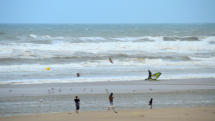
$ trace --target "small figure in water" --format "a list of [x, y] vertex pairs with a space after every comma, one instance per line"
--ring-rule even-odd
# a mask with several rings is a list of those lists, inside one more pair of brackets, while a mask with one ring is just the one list
[[150, 70], [148, 70], [149, 75], [148, 76], [148, 80], [151, 79], [153, 78], [151, 78], [152, 74]]
[[116, 114], [117, 112], [115, 109], [115, 108], [113, 104], [113, 102], [114, 96], [113, 98], [113, 94], [112, 92], [109, 96], [110, 107], [109, 105], [108, 110], [112, 109]]
[[80, 77], [80, 74], [78, 73], [75, 74], [77, 75], [75, 76]]
[[150, 108], [151, 110], [152, 108], [153, 98], [151, 98], [149, 102]]
[[109, 62], [112, 63], [113, 63], [112, 58], [109, 58]]
[[79, 113], [80, 105], [80, 100], [77, 95], [76, 97], [75, 95], [75, 100], [74, 98], [76, 109], [76, 113], [78, 114]]

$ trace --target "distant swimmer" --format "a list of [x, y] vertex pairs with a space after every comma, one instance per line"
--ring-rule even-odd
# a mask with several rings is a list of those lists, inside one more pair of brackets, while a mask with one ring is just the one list
[[76, 73], [76, 76], [79, 77], [80, 77], [80, 73]]
[[152, 108], [153, 98], [151, 98], [149, 102], [150, 108], [151, 110]]
[[109, 62], [112, 63], [113, 63], [112, 58], [109, 58]]
[[75, 101], [76, 111], [77, 115], [79, 113], [80, 105], [80, 100], [77, 95], [76, 97], [75, 95], [74, 103]]
[[113, 104], [113, 102], [114, 96], [113, 98], [113, 94], [112, 92], [109, 96], [109, 100], [110, 106], [109, 105], [108, 110], [112, 109], [116, 114], [117, 112], [115, 109], [115, 108]]

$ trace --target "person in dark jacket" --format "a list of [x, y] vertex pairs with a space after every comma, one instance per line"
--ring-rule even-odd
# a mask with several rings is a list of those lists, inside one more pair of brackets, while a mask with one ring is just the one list
[[76, 113], [79, 113], [80, 105], [80, 98], [79, 100], [78, 96], [75, 96], [74, 102], [75, 102], [76, 109]]
[[151, 98], [149, 102], [150, 108], [151, 110], [152, 108], [153, 98]]
[[108, 110], [112, 109], [116, 114], [117, 112], [115, 109], [115, 108], [113, 104], [113, 102], [114, 96], [113, 98], [113, 93], [110, 93], [109, 97], [109, 101], [110, 105], [108, 108]]
[[148, 80], [153, 79], [151, 78], [152, 74], [150, 70], [148, 70], [149, 75], [148, 76]]

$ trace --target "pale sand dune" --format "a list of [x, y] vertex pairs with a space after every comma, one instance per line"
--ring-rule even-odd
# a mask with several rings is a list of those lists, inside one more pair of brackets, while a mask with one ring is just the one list
[[215, 121], [215, 107], [195, 107], [191, 108], [168, 108], [148, 110], [121, 110], [117, 113], [114, 113], [110, 111], [98, 111], [84, 112], [80, 112], [80, 114], [77, 114], [73, 112], [69, 113], [57, 113], [41, 114], [17, 116], [5, 117], [0, 117], [0, 121]]

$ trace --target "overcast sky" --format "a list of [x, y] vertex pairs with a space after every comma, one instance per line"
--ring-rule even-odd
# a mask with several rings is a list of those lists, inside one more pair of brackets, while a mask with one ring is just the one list
[[0, 23], [215, 23], [215, 0], [0, 0]]

